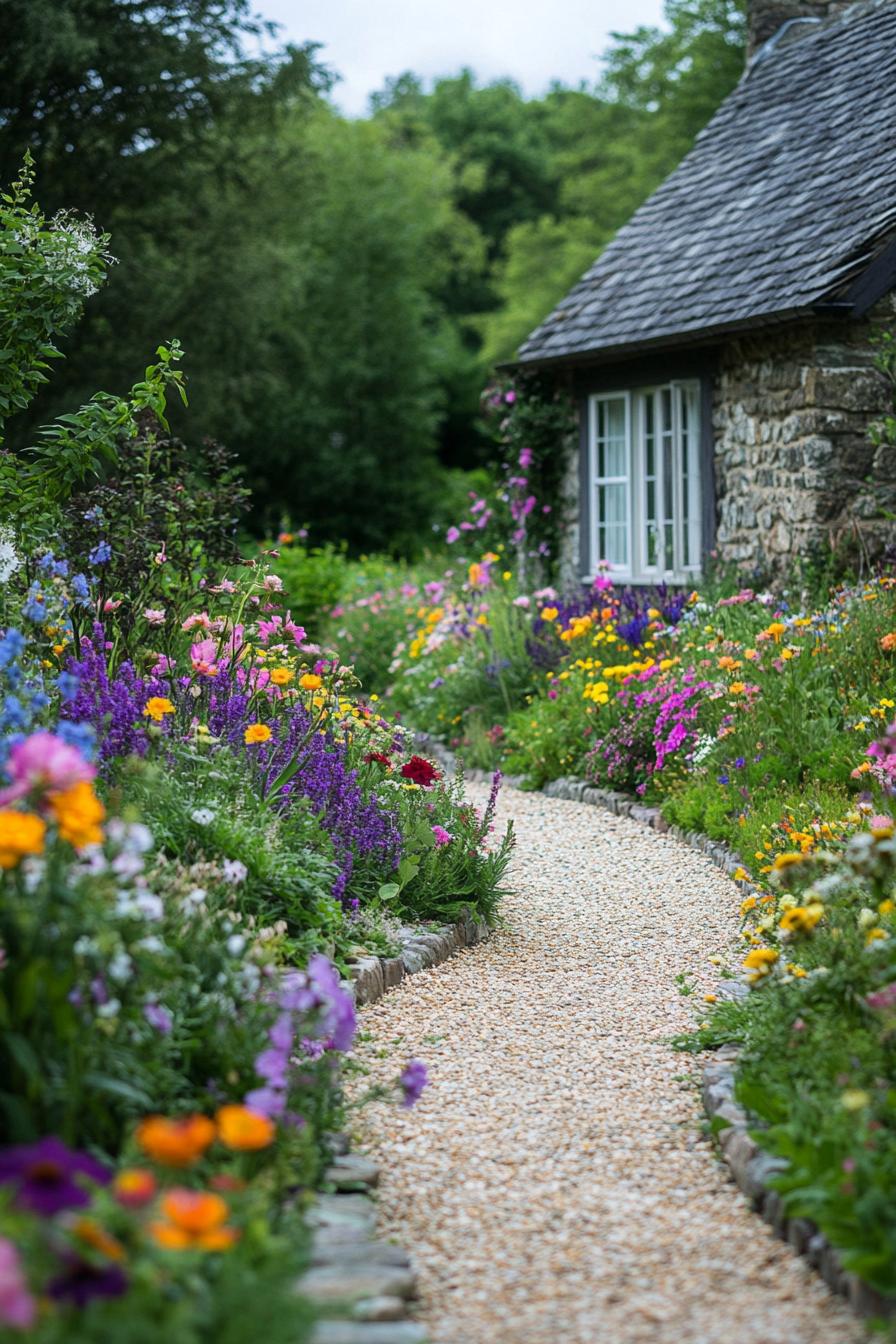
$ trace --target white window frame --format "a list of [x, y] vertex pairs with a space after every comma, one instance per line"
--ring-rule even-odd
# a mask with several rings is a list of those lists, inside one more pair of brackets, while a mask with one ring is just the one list
[[[689, 582], [700, 575], [702, 548], [702, 512], [700, 385], [696, 380], [682, 380], [594, 394], [588, 398], [587, 432], [588, 454], [588, 573], [583, 576], [589, 582], [601, 571], [631, 583]], [[598, 406], [612, 401], [624, 401], [627, 475], [613, 478], [599, 475]], [[606, 563], [598, 544], [602, 526], [601, 497], [603, 487], [625, 485], [626, 562]], [[648, 528], [647, 421], [648, 403], [653, 407], [654, 514], [659, 524], [655, 560], [651, 563]], [[666, 504], [671, 504], [671, 516], [664, 516]], [[664, 452], [663, 438], [668, 437], [668, 452]]]

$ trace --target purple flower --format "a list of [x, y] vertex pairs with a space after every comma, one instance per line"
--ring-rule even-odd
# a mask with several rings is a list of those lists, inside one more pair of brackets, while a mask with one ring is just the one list
[[411, 1058], [406, 1065], [399, 1080], [403, 1093], [402, 1105], [409, 1108], [413, 1106], [420, 1097], [429, 1080], [425, 1063]]
[[116, 1298], [122, 1296], [128, 1289], [128, 1278], [118, 1265], [110, 1264], [96, 1265], [70, 1252], [63, 1257], [64, 1271], [49, 1282], [47, 1289], [48, 1295], [58, 1301], [65, 1302], [83, 1310], [95, 1298]]
[[271, 1119], [275, 1119], [284, 1113], [286, 1105], [286, 1097], [285, 1092], [268, 1087], [253, 1090], [246, 1094], [244, 1101], [245, 1106]]
[[0, 1153], [0, 1183], [15, 1185], [14, 1201], [17, 1207], [26, 1209], [45, 1217], [50, 1217], [65, 1209], [86, 1207], [92, 1199], [89, 1193], [75, 1177], [85, 1176], [95, 1183], [106, 1184], [111, 1178], [110, 1172], [89, 1155], [71, 1150], [57, 1137], [46, 1137], [33, 1144], [8, 1148]]
[[287, 1083], [289, 1060], [289, 1052], [271, 1048], [260, 1053], [255, 1060], [254, 1065], [256, 1073], [271, 1087], [281, 1089], [286, 1087]]
[[173, 1019], [171, 1014], [167, 1009], [152, 1000], [144, 1005], [143, 1012], [145, 1018], [149, 1025], [163, 1035], [170, 1034], [173, 1028]]
[[451, 834], [440, 825], [433, 825], [431, 829], [435, 839], [436, 847], [440, 848], [450, 844], [453, 838]]
[[88, 562], [94, 566], [106, 563], [111, 559], [112, 551], [110, 544], [106, 541], [102, 539], [90, 552], [88, 558]]

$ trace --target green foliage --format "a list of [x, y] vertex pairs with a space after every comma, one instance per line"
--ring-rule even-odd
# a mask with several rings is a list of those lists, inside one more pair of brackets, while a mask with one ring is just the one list
[[0, 352], [0, 432], [7, 417], [26, 408], [46, 378], [50, 361], [61, 357], [57, 343], [79, 320], [85, 301], [102, 283], [109, 259], [106, 249], [109, 236], [97, 234], [89, 223], [64, 214], [49, 221], [30, 199], [34, 176], [32, 155], [26, 152], [24, 165], [9, 190], [0, 194], [0, 330], [3, 342]]

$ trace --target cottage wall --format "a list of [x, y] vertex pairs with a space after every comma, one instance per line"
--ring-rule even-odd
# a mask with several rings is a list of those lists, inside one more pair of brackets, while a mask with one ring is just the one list
[[874, 367], [869, 337], [874, 326], [896, 327], [896, 295], [889, 295], [863, 322], [799, 324], [734, 341], [721, 349], [714, 398], [715, 469], [717, 508], [716, 550], [721, 559], [745, 569], [780, 571], [796, 558], [840, 546], [879, 548], [882, 539], [896, 530], [881, 511], [896, 511], [896, 455], [886, 448], [875, 449], [868, 439], [868, 424], [890, 408], [888, 385]]

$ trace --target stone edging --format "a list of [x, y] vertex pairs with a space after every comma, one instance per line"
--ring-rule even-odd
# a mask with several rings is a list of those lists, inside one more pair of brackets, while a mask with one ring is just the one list
[[395, 956], [387, 958], [374, 955], [357, 959], [351, 963], [348, 984], [357, 1005], [368, 1005], [382, 998], [386, 991], [399, 985], [406, 976], [437, 965], [446, 960], [463, 948], [475, 945], [489, 937], [489, 926], [468, 914], [454, 925], [439, 926], [403, 927], [400, 931], [400, 952]]
[[[703, 1104], [709, 1117], [725, 1123], [718, 1136], [719, 1150], [734, 1180], [766, 1222], [819, 1272], [831, 1290], [845, 1297], [859, 1316], [896, 1318], [896, 1298], [886, 1298], [843, 1267], [838, 1254], [811, 1220], [786, 1217], [781, 1195], [767, 1184], [787, 1165], [782, 1160], [764, 1152], [750, 1134], [750, 1115], [734, 1100], [736, 1048], [723, 1046], [704, 1069], [702, 1087]], [[659, 808], [645, 806], [627, 794], [595, 787], [573, 776], [550, 781], [541, 791], [548, 797], [602, 807], [617, 815], [626, 816], [670, 836], [707, 856], [713, 863], [732, 877], [742, 860], [727, 845], [695, 831], [687, 831], [668, 822]], [[455, 758], [448, 749], [421, 734], [420, 745], [449, 769], [455, 768]], [[720, 987], [720, 995], [733, 996], [750, 992], [739, 981], [725, 981]], [[489, 782], [491, 773], [480, 770], [468, 770], [464, 777], [473, 782]], [[749, 882], [738, 879], [737, 884], [746, 895], [755, 890]]]
[[376, 1240], [376, 1207], [372, 1194], [379, 1181], [379, 1169], [368, 1159], [350, 1154], [345, 1136], [335, 1136], [334, 1147], [340, 1150], [325, 1173], [324, 1183], [332, 1192], [318, 1195], [307, 1216], [312, 1230], [311, 1265], [297, 1285], [298, 1290], [321, 1313], [312, 1335], [312, 1344], [426, 1344], [426, 1330], [407, 1318], [409, 1301], [417, 1296], [417, 1279], [407, 1252], [394, 1244]]

